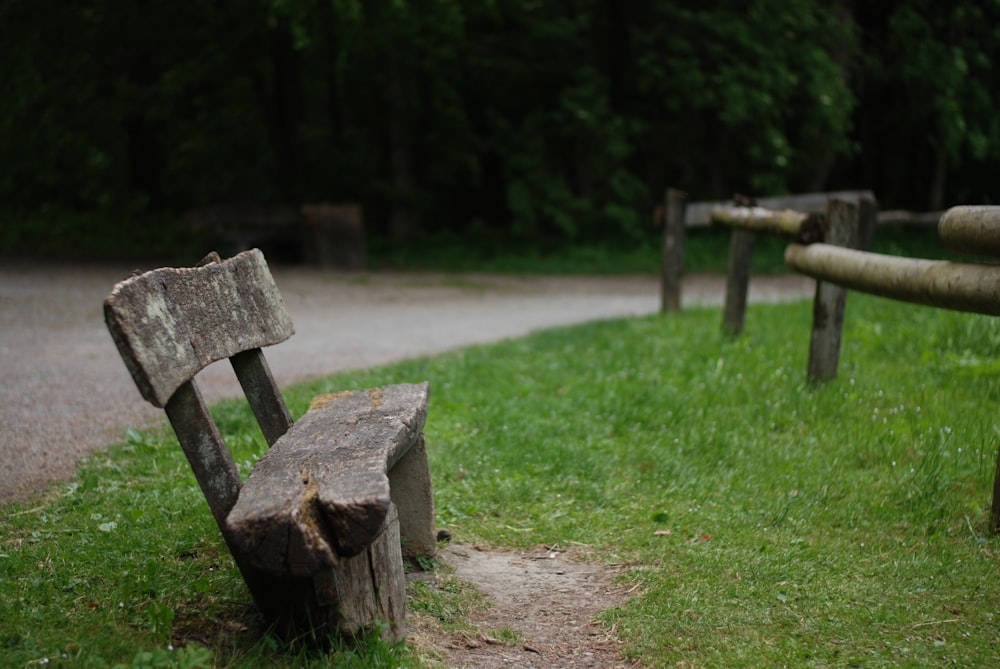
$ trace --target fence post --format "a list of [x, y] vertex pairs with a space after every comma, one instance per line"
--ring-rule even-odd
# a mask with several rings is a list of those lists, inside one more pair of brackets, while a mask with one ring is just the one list
[[744, 229], [732, 228], [727, 270], [727, 278], [724, 308], [723, 330], [726, 334], [734, 336], [739, 334], [744, 330], [745, 314], [752, 261], [752, 254], [755, 237], [755, 233]]
[[991, 529], [993, 533], [1000, 533], [1000, 450], [998, 450], [997, 464], [994, 479], [991, 514]]
[[878, 213], [878, 204], [874, 197], [867, 195], [862, 195], [859, 199], [859, 216], [856, 249], [864, 251], [870, 251], [872, 246], [877, 225]]
[[[817, 281], [813, 309], [813, 318], [807, 376], [809, 384], [816, 384], [837, 377], [847, 290], [830, 282]], [[849, 248], [854, 247], [857, 243], [859, 212], [860, 207], [854, 203], [831, 197], [827, 207], [827, 219], [826, 243]]]
[[681, 286], [683, 274], [684, 256], [686, 192], [671, 188], [665, 193], [664, 228], [662, 262], [661, 313], [681, 310]]

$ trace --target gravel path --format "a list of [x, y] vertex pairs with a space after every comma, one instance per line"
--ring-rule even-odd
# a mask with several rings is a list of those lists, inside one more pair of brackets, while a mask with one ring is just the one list
[[[266, 352], [279, 384], [517, 336], [539, 329], [597, 319], [647, 314], [659, 309], [659, 286], [657, 277], [530, 277], [406, 274], [347, 274], [297, 268], [271, 268], [297, 328], [294, 338]], [[130, 274], [130, 267], [5, 264], [0, 269], [0, 502], [22, 497], [72, 475], [76, 462], [86, 454], [122, 437], [125, 427], [162, 419], [162, 412], [142, 401], [103, 324], [102, 303], [116, 281]], [[812, 280], [797, 276], [753, 280], [750, 300], [797, 299], [812, 294]], [[228, 364], [211, 365], [198, 379], [208, 401], [241, 394]], [[684, 279], [684, 304], [722, 304], [723, 278], [695, 276]]]

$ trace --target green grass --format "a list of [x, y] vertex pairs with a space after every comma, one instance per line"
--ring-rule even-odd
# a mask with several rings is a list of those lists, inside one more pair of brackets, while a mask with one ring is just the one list
[[[498, 546], [573, 545], [597, 560], [626, 566], [623, 579], [633, 598], [603, 616], [623, 639], [623, 651], [651, 666], [1000, 666], [1000, 541], [986, 530], [998, 440], [997, 405], [1000, 398], [1000, 321], [850, 294], [839, 378], [816, 389], [804, 384], [810, 322], [810, 304], [751, 305], [743, 337], [724, 338], [718, 309], [589, 324], [295, 386], [287, 394], [294, 414], [317, 392], [429, 379], [432, 395], [427, 431], [439, 523], [462, 541]], [[25, 667], [50, 657], [50, 666], [182, 666], [211, 658], [212, 666], [420, 666], [413, 650], [369, 641], [355, 651], [318, 653], [305, 644], [281, 644], [263, 631], [176, 442], [163, 432], [130, 432], [124, 442], [86, 460], [76, 477], [32, 501], [0, 509], [0, 666]], [[243, 404], [230, 402], [215, 408], [223, 430], [245, 470], [264, 447]], [[453, 598], [415, 585], [410, 608], [459, 625], [469, 596], [456, 586]]]
[[[547, 241], [516, 242], [497, 236], [462, 237], [448, 234], [436, 235], [403, 245], [392, 245], [376, 239], [369, 244], [369, 256], [373, 267], [417, 271], [484, 272], [540, 274], [629, 274], [656, 273], [660, 271], [662, 241], [658, 232], [651, 231], [644, 239], [630, 242], [607, 240], [603, 243], [574, 243]], [[955, 260], [961, 257], [941, 246], [934, 228], [886, 226], [879, 229], [872, 250], [879, 253], [931, 259], [944, 258]], [[687, 230], [685, 236], [685, 271], [691, 273], [726, 273], [731, 230], [723, 227], [702, 227]], [[789, 272], [784, 263], [784, 253], [789, 241], [776, 236], [758, 235], [754, 242], [753, 272], [759, 274], [783, 274]]]
[[[659, 273], [661, 265], [662, 232], [651, 226], [640, 238], [618, 239], [611, 234], [602, 240], [570, 240], [551, 238], [517, 239], [500, 231], [477, 229], [460, 234], [445, 232], [423, 234], [406, 243], [394, 244], [372, 233], [367, 242], [368, 263], [371, 270], [427, 271], [565, 275], [570, 274], [610, 275]], [[205, 233], [194, 234], [177, 215], [83, 214], [44, 209], [30, 213], [0, 210], [0, 257], [60, 260], [150, 260], [172, 265], [192, 265], [214, 246], [226, 258], [239, 250], [220, 246]], [[722, 226], [691, 228], [685, 234], [685, 271], [691, 273], [726, 273], [730, 231]], [[929, 258], [959, 258], [942, 247], [933, 228], [886, 226], [879, 228], [873, 250], [894, 255]], [[788, 271], [784, 264], [785, 239], [761, 234], [756, 240], [752, 271], [758, 274], [782, 274]], [[271, 262], [302, 262], [291, 236], [281, 242], [258, 242]]]

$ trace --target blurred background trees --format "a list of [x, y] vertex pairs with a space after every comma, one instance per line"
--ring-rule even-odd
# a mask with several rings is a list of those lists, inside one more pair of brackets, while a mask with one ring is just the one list
[[221, 203], [360, 202], [370, 233], [399, 242], [430, 234], [566, 240], [639, 239], [650, 233], [650, 213], [667, 185], [685, 189], [695, 199], [847, 188], [872, 188], [884, 207], [921, 209], [997, 201], [1000, 134], [995, 110], [1000, 92], [1000, 1], [852, 0], [199, 0], [179, 3], [162, 0], [0, 0], [0, 79], [6, 84], [0, 119], [0, 228], [17, 222], [110, 220], [124, 229], [167, 224], [188, 210]]

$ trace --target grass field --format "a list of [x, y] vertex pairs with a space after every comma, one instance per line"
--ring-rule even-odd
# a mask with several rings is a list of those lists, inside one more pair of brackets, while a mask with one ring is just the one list
[[[439, 523], [459, 541], [499, 546], [575, 545], [598, 560], [626, 566], [623, 585], [636, 593], [626, 604], [603, 615], [624, 642], [623, 651], [650, 667], [865, 666], [1000, 666], [1000, 541], [986, 530], [998, 440], [997, 404], [1000, 399], [1000, 327], [997, 320], [850, 295], [839, 378], [816, 389], [804, 384], [811, 310], [808, 303], [750, 306], [743, 337], [724, 338], [718, 308], [548, 330], [529, 337], [345, 375], [288, 389], [289, 404], [298, 415], [314, 393], [395, 382], [430, 380], [432, 397], [427, 429]], [[373, 640], [352, 651], [321, 653], [265, 635], [175, 440], [163, 431], [128, 432], [123, 442], [87, 460], [75, 478], [28, 502], [0, 507], [0, 666], [47, 666], [418, 667], [423, 660], [405, 646], [389, 648]], [[220, 424], [244, 472], [264, 449], [248, 411], [238, 402], [215, 407]], [[422, 607], [461, 617], [460, 602]]]

